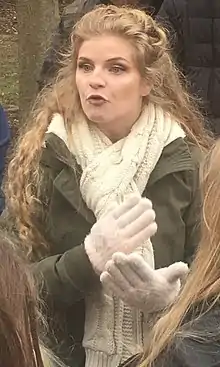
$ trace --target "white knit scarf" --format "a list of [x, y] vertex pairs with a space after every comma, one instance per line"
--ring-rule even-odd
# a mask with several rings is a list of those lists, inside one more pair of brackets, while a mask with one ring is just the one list
[[[177, 122], [168, 114], [163, 111], [159, 106], [149, 103], [145, 108], [139, 118], [133, 126], [128, 136], [118, 141], [113, 143], [94, 125], [84, 120], [75, 123], [73, 127], [73, 139], [72, 144], [68, 144], [67, 136], [65, 132], [63, 118], [59, 115], [55, 115], [47, 131], [54, 132], [62, 138], [75, 157], [83, 172], [80, 181], [80, 188], [83, 198], [87, 205], [94, 213], [97, 219], [106, 212], [113, 202], [122, 202], [126, 194], [133, 193], [142, 195], [150, 176], [158, 161], [165, 146], [180, 137], [184, 138], [184, 132]], [[94, 295], [86, 299], [86, 317], [84, 343], [87, 354], [86, 366], [114, 367], [122, 361], [139, 350], [137, 346], [143, 342], [142, 328], [140, 324], [142, 319], [141, 314], [138, 310], [132, 310], [112, 295], [107, 295], [103, 290], [102, 294]], [[141, 253], [149, 264], [153, 267], [154, 263], [152, 246], [150, 241], [146, 241], [141, 248]], [[126, 322], [128, 327], [122, 326]]]

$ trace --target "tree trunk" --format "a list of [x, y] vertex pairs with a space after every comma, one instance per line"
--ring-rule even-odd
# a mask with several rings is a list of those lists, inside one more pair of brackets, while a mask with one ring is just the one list
[[18, 37], [19, 76], [19, 85], [20, 89], [19, 94], [19, 100], [20, 118], [24, 119], [29, 111], [33, 102], [36, 97], [38, 88], [37, 81], [40, 69], [45, 52], [49, 45], [52, 34], [59, 21], [59, 9], [58, 0], [17, 0]]

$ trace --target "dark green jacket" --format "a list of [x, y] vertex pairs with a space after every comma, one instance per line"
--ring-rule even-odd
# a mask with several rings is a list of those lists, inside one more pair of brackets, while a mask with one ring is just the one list
[[[36, 264], [35, 271], [40, 282], [43, 278], [42, 291], [51, 316], [52, 327], [56, 329], [56, 353], [64, 358], [70, 355], [70, 359], [65, 361], [74, 367], [83, 366], [84, 360], [84, 352], [81, 346], [84, 324], [84, 296], [100, 287], [99, 277], [95, 273], [84, 250], [83, 242], [95, 221], [94, 215], [87, 207], [81, 196], [79, 188], [79, 181], [81, 174], [81, 168], [76, 165], [75, 159], [67, 149], [64, 143], [51, 132], [47, 137], [46, 145], [43, 151], [41, 162], [43, 178], [42, 189], [42, 198], [44, 205], [44, 214], [38, 220], [39, 229], [44, 233], [50, 246], [50, 255]], [[201, 155], [198, 149], [180, 138], [169, 145], [165, 148], [150, 178], [143, 195], [152, 200], [156, 215], [158, 227], [158, 232], [152, 239], [155, 255], [156, 267], [166, 266], [176, 261], [190, 261], [198, 241], [199, 234], [200, 202], [200, 194], [198, 188], [198, 166]]]

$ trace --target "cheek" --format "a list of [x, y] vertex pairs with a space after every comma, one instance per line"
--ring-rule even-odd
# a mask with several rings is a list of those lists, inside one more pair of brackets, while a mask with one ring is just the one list
[[130, 98], [135, 100], [140, 98], [141, 96], [142, 98], [142, 92], [141, 81], [140, 76], [135, 73], [133, 74], [132, 72], [132, 74], [118, 81], [117, 80], [116, 87], [115, 87], [118, 93], [119, 94], [125, 98], [129, 99]]
[[83, 76], [78, 73], [76, 73], [76, 77], [75, 82], [76, 80], [76, 85], [79, 95], [81, 95], [84, 89], [84, 80]]
[[[140, 84], [136, 81], [132, 80], [132, 81], [127, 82], [122, 85], [123, 84], [118, 83], [117, 88], [117, 96], [120, 97], [121, 101], [123, 99], [134, 103], [142, 98], [142, 92]], [[120, 84], [120, 89], [119, 87]]]
[[[129, 79], [131, 78], [119, 78], [115, 80], [114, 79], [111, 83], [111, 91], [113, 95], [117, 98], [117, 97], [124, 98], [122, 97], [126, 98], [130, 93], [132, 88], [133, 82]], [[110, 87], [110, 84], [109, 85]]]

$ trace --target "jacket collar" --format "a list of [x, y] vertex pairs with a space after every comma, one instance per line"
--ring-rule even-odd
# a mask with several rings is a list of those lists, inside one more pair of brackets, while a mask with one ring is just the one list
[[[50, 167], [55, 174], [54, 186], [60, 193], [70, 204], [78, 212], [89, 222], [93, 224], [95, 221], [95, 217], [92, 211], [87, 206], [82, 197], [80, 190], [80, 180], [82, 173], [82, 169], [77, 163], [75, 158], [69, 150], [63, 140], [62, 140], [53, 133], [48, 133], [46, 139], [42, 154], [41, 161], [42, 165]], [[165, 147], [159, 160], [154, 170], [151, 175], [147, 186], [149, 187], [166, 175], [185, 170], [193, 170], [195, 165], [192, 158], [188, 143], [183, 139], [179, 138]]]

